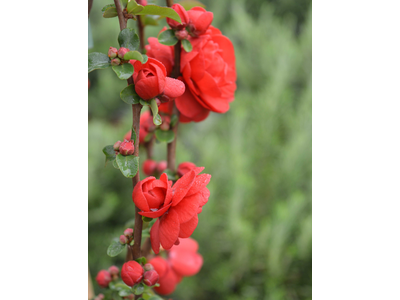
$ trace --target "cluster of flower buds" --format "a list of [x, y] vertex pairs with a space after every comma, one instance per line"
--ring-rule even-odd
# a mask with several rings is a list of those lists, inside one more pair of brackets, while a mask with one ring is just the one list
[[[96, 277], [96, 281], [100, 287], [106, 288], [108, 287], [110, 282], [118, 279], [119, 269], [119, 268], [115, 266], [111, 266], [108, 270], [103, 270], [99, 271]], [[101, 294], [100, 294], [96, 297], [101, 297]], [[101, 299], [103, 298], [98, 298]]]
[[123, 61], [124, 60], [124, 56], [128, 51], [129, 53], [129, 49], [122, 47], [121, 48], [117, 50], [116, 48], [112, 47], [110, 47], [108, 51], [108, 56], [111, 60], [111, 65], [114, 66], [120, 65]]
[[129, 139], [124, 139], [124, 141], [123, 142], [119, 141], [116, 142], [113, 147], [116, 155], [121, 154], [124, 156], [133, 155], [135, 147], [134, 146], [134, 142], [132, 139], [131, 141], [129, 136]]
[[138, 262], [134, 261], [129, 261], [123, 264], [121, 272], [121, 278], [125, 284], [131, 287], [143, 281], [144, 284], [148, 286], [154, 286], [158, 282], [159, 276], [157, 272], [154, 269], [152, 265], [148, 263], [143, 267]]
[[179, 4], [175, 4], [171, 7], [177, 12], [181, 19], [182, 23], [178, 23], [178, 22], [170, 18], [166, 18], [167, 22], [171, 29], [175, 30], [175, 35], [178, 40], [182, 40], [187, 39], [189, 35], [196, 37], [202, 34], [207, 30], [211, 23], [213, 19], [213, 13], [207, 11], [203, 8], [199, 7], [195, 7], [188, 11], [185, 10], [184, 7]]
[[132, 228], [127, 228], [124, 232], [124, 234], [120, 236], [119, 240], [121, 244], [130, 244], [132, 242], [133, 238], [133, 232], [134, 232]]
[[159, 175], [163, 173], [167, 167], [167, 162], [165, 161], [161, 161], [157, 163], [156, 161], [149, 159], [147, 159], [143, 164], [143, 171], [145, 175], [150, 176], [155, 175]]

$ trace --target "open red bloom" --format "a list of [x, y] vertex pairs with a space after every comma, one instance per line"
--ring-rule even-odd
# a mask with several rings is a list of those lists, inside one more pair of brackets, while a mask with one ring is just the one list
[[207, 174], [198, 175], [205, 167], [200, 167], [192, 170], [179, 179], [173, 186], [164, 172], [161, 176], [159, 181], [153, 177], [149, 177], [139, 182], [135, 187], [132, 194], [133, 201], [137, 207], [141, 210], [140, 215], [151, 218], [159, 218], [151, 228], [150, 235], [153, 251], [158, 255], [160, 243], [164, 249], [170, 249], [175, 243], [179, 243], [179, 238], [186, 238], [190, 236], [198, 225], [198, 218], [197, 214], [201, 213], [201, 208], [208, 200], [210, 194], [206, 186], [210, 182], [211, 175]]
[[135, 60], [130, 60], [130, 62], [134, 67], [134, 72], [133, 77], [135, 85], [135, 89], [138, 95], [144, 100], [149, 100], [159, 95], [164, 94], [170, 98], [174, 98], [178, 97], [182, 95], [185, 89], [184, 84], [179, 80], [171, 78], [166, 76], [167, 75], [165, 67], [163, 63], [153, 58], [149, 58], [147, 62], [143, 64], [139, 61]]

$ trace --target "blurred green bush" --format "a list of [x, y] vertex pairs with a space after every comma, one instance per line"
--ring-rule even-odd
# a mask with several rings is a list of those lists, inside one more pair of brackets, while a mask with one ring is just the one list
[[[311, 2], [306, 0], [266, 1], [257, 0], [247, 1], [210, 0], [202, 1], [214, 15], [213, 25], [219, 28], [234, 43], [237, 62], [238, 90], [229, 112], [223, 115], [213, 114], [204, 122], [180, 126], [177, 153], [177, 162], [191, 161], [202, 167], [213, 177], [209, 185], [211, 196], [199, 217], [199, 224], [192, 237], [198, 241], [205, 261], [201, 272], [193, 277], [185, 278], [171, 297], [175, 299], [272, 299], [311, 299], [311, 97]], [[119, 99], [119, 91], [127, 84], [115, 77], [112, 69], [90, 72], [89, 107], [89, 226], [89, 266], [93, 278], [99, 270], [114, 264], [121, 266], [124, 260], [123, 254], [113, 259], [107, 256], [106, 249], [113, 238], [119, 236], [134, 215], [131, 182], [110, 165], [104, 168], [104, 156], [101, 149], [119, 139], [129, 130], [131, 122], [131, 109]], [[90, 18], [94, 41], [93, 51], [106, 52], [109, 46], [117, 46], [118, 20], [101, 18], [101, 7], [111, 1], [94, 1]], [[156, 144], [155, 159], [165, 160], [166, 144]], [[146, 36], [155, 36], [163, 25], [146, 27]], [[129, 21], [127, 26], [134, 27], [136, 23]], [[161, 0], [157, 4], [164, 5]]]

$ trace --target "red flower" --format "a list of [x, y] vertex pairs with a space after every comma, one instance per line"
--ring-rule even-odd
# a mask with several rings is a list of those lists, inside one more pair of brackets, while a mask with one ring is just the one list
[[143, 277], [143, 269], [141, 265], [135, 261], [129, 261], [123, 264], [121, 271], [121, 278], [125, 284], [132, 287], [133, 286], [141, 281]]
[[159, 256], [157, 256], [148, 262], [153, 265], [154, 268], [159, 275], [158, 284], [159, 282], [160, 286], [153, 289], [159, 294], [166, 295], [170, 294], [175, 290], [176, 286], [182, 279], [182, 277], [178, 276], [173, 270], [170, 265], [166, 260]]
[[123, 155], [124, 156], [133, 155], [134, 153], [134, 144], [133, 140], [123, 140], [125, 141], [121, 143], [119, 147], [119, 153]]
[[173, 29], [179, 29], [177, 30], [183, 29], [186, 27], [189, 22], [189, 17], [188, 13], [184, 8], [184, 7], [179, 4], [173, 4], [171, 8], [175, 10], [181, 18], [182, 24], [172, 19], [168, 18], [166, 18], [166, 20], [169, 26]]
[[196, 166], [194, 163], [190, 162], [184, 162], [180, 164], [179, 164], [177, 169], [177, 173], [179, 177], [181, 177], [191, 170], [197, 167]]
[[182, 95], [185, 89], [184, 85], [181, 81], [165, 76], [167, 75], [166, 70], [162, 62], [152, 58], [149, 58], [147, 62], [143, 65], [140, 61], [134, 60], [130, 60], [130, 62], [134, 67], [134, 72], [133, 77], [135, 85], [135, 89], [137, 93], [141, 98], [145, 100], [149, 100], [161, 94], [165, 94], [167, 97], [174, 98], [178, 97]]
[[155, 160], [147, 159], [143, 164], [143, 170], [144, 174], [148, 176], [152, 175], [155, 171], [157, 167], [157, 162], [153, 161]]
[[188, 16], [189, 14], [190, 20], [191, 34], [197, 37], [198, 36], [206, 32], [206, 31], [211, 24], [213, 19], [213, 13], [211, 12], [206, 11], [204, 8], [200, 7], [194, 7], [188, 11]]
[[[226, 37], [222, 35], [220, 31], [212, 26], [209, 26], [208, 30], [203, 34], [196, 38], [190, 36], [189, 41], [192, 43], [193, 49], [190, 53], [182, 50], [180, 64], [182, 77], [178, 78], [185, 82], [186, 88], [182, 96], [176, 98], [175, 103], [180, 113], [180, 122], [186, 122], [194, 121], [198, 122], [203, 120], [208, 116], [210, 111], [221, 113], [226, 113], [229, 109], [229, 103], [234, 100], [234, 93], [236, 89], [236, 73], [234, 49], [230, 40]], [[172, 70], [174, 63], [174, 54], [173, 47], [169, 47], [158, 43], [157, 39], [149, 38], [149, 45], [146, 45], [147, 55], [159, 59], [167, 66], [168, 71]], [[169, 103], [160, 104], [160, 110], [170, 113]]]
[[205, 167], [200, 167], [192, 170], [186, 174], [181, 178], [172, 186], [172, 182], [168, 180], [167, 174], [163, 173], [158, 181], [153, 177], [149, 177], [139, 182], [135, 187], [132, 194], [133, 201], [141, 211], [139, 214], [146, 217], [153, 218], [159, 218], [154, 224], [151, 229], [150, 234], [151, 243], [153, 251], [158, 255], [160, 243], [164, 249], [170, 249], [175, 243], [179, 243], [179, 238], [186, 238], [190, 236], [197, 226], [198, 220], [197, 214], [201, 212], [201, 208], [208, 200], [210, 194], [206, 186], [210, 182], [211, 175], [207, 174], [198, 175]]
[[109, 284], [112, 280], [111, 278], [111, 274], [107, 271], [106, 270], [103, 270], [99, 271], [96, 277], [96, 280], [100, 287], [107, 288]]

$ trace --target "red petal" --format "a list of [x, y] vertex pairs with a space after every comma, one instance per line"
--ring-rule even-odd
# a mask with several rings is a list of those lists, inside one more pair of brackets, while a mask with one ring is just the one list
[[149, 207], [146, 199], [144, 196], [142, 189], [143, 184], [147, 182], [152, 182], [150, 181], [155, 180], [155, 177], [149, 176], [151, 177], [148, 177], [136, 184], [136, 185], [132, 193], [132, 197], [133, 201], [138, 208], [143, 211], [149, 211]]
[[171, 205], [171, 202], [169, 205], [165, 206], [158, 210], [153, 212], [154, 211], [146, 212], [139, 212], [140, 215], [151, 218], [156, 218], [160, 217], [168, 210]]
[[157, 220], [153, 225], [150, 231], [150, 235], [151, 245], [153, 250], [156, 255], [157, 253], [158, 255], [160, 246], [159, 229], [160, 221], [158, 218]]
[[192, 186], [189, 190], [186, 196], [189, 196], [199, 192], [200, 191], [206, 187], [209, 182], [211, 178], [211, 175], [207, 174], [203, 174], [196, 176], [195, 180]]
[[196, 213], [193, 218], [187, 222], [185, 223], [180, 224], [180, 228], [179, 237], [182, 238], [186, 238], [190, 237], [193, 232], [197, 226], [198, 222], [198, 216]]
[[213, 13], [208, 11], [200, 15], [200, 16], [196, 21], [195, 27], [196, 31], [198, 31], [202, 32], [206, 31], [208, 27], [209, 27], [213, 20]]
[[179, 219], [178, 215], [175, 211], [171, 210], [168, 213], [163, 215], [159, 220], [160, 220], [159, 231], [159, 236], [160, 242], [163, 248], [167, 250], [169, 250], [173, 245], [178, 237], [180, 225], [179, 224]]
[[197, 214], [197, 211], [200, 205], [201, 199], [202, 198], [201, 194], [195, 194], [191, 196], [185, 196], [177, 205], [170, 209], [173, 210], [178, 214], [180, 223], [184, 223], [187, 222], [192, 219], [195, 214]]
[[174, 252], [175, 251], [181, 251], [192, 252], [194, 253], [198, 251], [199, 246], [197, 242], [197, 241], [192, 238], [181, 238], [180, 241], [180, 245], [178, 246], [173, 246], [170, 251], [170, 253]]
[[199, 115], [203, 115], [209, 112], [208, 111], [208, 110], [201, 105], [196, 99], [193, 95], [188, 87], [187, 85], [185, 91], [183, 95], [177, 98], [176, 97], [175, 103], [179, 111], [184, 115], [189, 118], [193, 118]]
[[139, 81], [135, 82], [135, 88], [136, 92], [141, 98], [145, 100], [149, 100], [155, 97], [161, 93], [162, 93], [162, 89], [160, 93], [159, 86], [159, 81], [157, 77], [155, 76], [151, 76], [153, 77], [148, 77]]
[[164, 94], [169, 97], [171, 98], [175, 98], [179, 97], [184, 93], [185, 89], [185, 84], [181, 81], [180, 80], [169, 77], [166, 77], [166, 80], [164, 90]]
[[155, 287], [154, 290], [159, 294], [164, 295], [171, 294], [175, 289], [181, 278], [168, 266], [167, 270], [165, 274], [162, 278], [160, 278], [158, 283], [161, 285], [159, 287]]
[[164, 205], [169, 205], [172, 199], [172, 190], [171, 185], [172, 187], [172, 182], [170, 181], [169, 183], [168, 178], [168, 177], [166, 173], [163, 173], [160, 178], [160, 180], [164, 182], [167, 186], [165, 198]]
[[169, 267], [168, 262], [163, 258], [159, 256], [157, 256], [150, 260], [149, 261], [149, 262], [154, 268], [158, 274], [161, 279], [166, 273]]
[[195, 179], [196, 173], [195, 175], [194, 169], [183, 176], [174, 184], [172, 188], [173, 194], [172, 200], [173, 206], [177, 205], [183, 198], [192, 185]]
[[204, 206], [208, 201], [210, 194], [210, 190], [209, 192], [208, 188], [204, 188], [201, 192], [202, 198], [201, 197], [200, 207]]
[[169, 254], [169, 259], [168, 259], [171, 264], [173, 269], [178, 275], [185, 276], [193, 276], [199, 272], [203, 264], [203, 259], [201, 255], [197, 253], [182, 251], [177, 252]]

